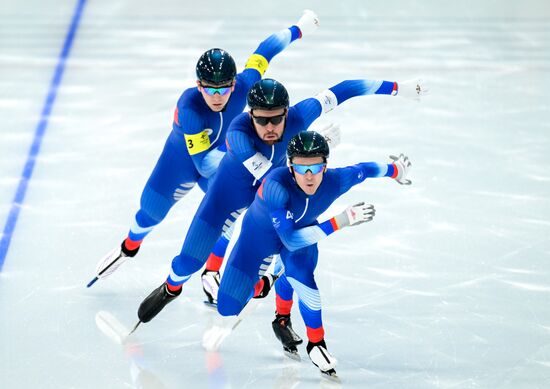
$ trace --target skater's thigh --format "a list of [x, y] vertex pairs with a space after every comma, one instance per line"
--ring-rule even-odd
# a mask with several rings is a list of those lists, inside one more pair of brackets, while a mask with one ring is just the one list
[[278, 245], [273, 243], [268, 234], [264, 234], [260, 230], [247, 228], [247, 223], [243, 220], [241, 231], [233, 249], [231, 250], [227, 264], [228, 267], [239, 269], [242, 273], [246, 274], [249, 278], [255, 282], [259, 278], [260, 267], [263, 263], [264, 259], [278, 251]]
[[196, 169], [192, 161], [188, 156], [186, 150], [180, 151], [177, 146], [168, 142], [158, 160], [154, 169], [146, 184], [150, 188], [159, 194], [167, 198], [176, 200], [182, 197], [196, 184], [200, 177], [200, 175]]
[[318, 259], [318, 249], [316, 244], [308, 246], [299, 250], [291, 251], [285, 248], [281, 249], [281, 258], [285, 267], [285, 271], [286, 277], [291, 277], [304, 284], [310, 286], [314, 286], [314, 273]]

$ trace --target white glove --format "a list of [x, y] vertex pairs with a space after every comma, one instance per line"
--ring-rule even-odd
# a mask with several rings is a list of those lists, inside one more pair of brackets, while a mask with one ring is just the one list
[[392, 164], [393, 163], [397, 169], [397, 176], [393, 178], [401, 185], [410, 185], [413, 181], [406, 179], [409, 170], [412, 165], [407, 156], [401, 154], [397, 157], [392, 155], [388, 156], [393, 160]]
[[375, 215], [375, 210], [373, 205], [362, 202], [349, 207], [345, 211], [338, 215], [334, 217], [339, 228], [347, 226], [357, 225], [366, 222], [371, 221]]
[[313, 33], [319, 26], [319, 19], [316, 13], [310, 10], [303, 10], [303, 14], [299, 20], [295, 25], [301, 30], [302, 37], [309, 34]]
[[399, 96], [417, 101], [420, 101], [421, 97], [425, 96], [429, 94], [429, 87], [422, 79], [418, 78], [418, 79], [409, 80], [401, 82], [398, 82], [397, 96]]
[[327, 142], [331, 150], [335, 147], [340, 143], [341, 137], [341, 133], [339, 124], [332, 123], [319, 130], [314, 130], [323, 136]]

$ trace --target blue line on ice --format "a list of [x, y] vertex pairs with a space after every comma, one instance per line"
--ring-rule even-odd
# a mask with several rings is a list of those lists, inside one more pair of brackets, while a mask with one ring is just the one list
[[59, 56], [58, 62], [46, 97], [40, 119], [36, 127], [34, 136], [19, 182], [17, 189], [10, 208], [0, 241], [0, 271], [2, 270], [8, 251], [13, 233], [17, 223], [21, 207], [24, 201], [28, 185], [32, 175], [38, 154], [39, 154], [42, 140], [47, 128], [50, 115], [52, 111], [65, 68], [65, 63], [69, 56], [70, 50], [79, 24], [86, 0], [78, 0], [62, 50]]

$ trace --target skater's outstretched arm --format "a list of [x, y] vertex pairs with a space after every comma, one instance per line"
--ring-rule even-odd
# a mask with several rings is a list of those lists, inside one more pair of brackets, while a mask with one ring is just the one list
[[[272, 223], [285, 247], [291, 252], [316, 243], [334, 232], [347, 226], [357, 225], [372, 220], [375, 214], [374, 206], [362, 202], [349, 207], [343, 212], [326, 221], [319, 224], [295, 229], [294, 215], [287, 208], [289, 197], [287, 189], [279, 182], [268, 178], [262, 183], [260, 198], [264, 199], [269, 210]], [[331, 169], [340, 177], [340, 184], [338, 197], [345, 193], [353, 186], [363, 182], [366, 178], [389, 177], [394, 179], [401, 184], [411, 184], [406, 178], [411, 165], [407, 157], [402, 154], [391, 164], [381, 164], [374, 162], [361, 163], [350, 167], [335, 169]]]
[[360, 79], [355, 80], [346, 80], [319, 93], [314, 97], [306, 99], [295, 105], [304, 119], [304, 128], [308, 128], [311, 123], [320, 116], [331, 111], [339, 105], [351, 98], [359, 96], [374, 95], [384, 95], [399, 96], [417, 100], [428, 93], [428, 89], [421, 79], [402, 82], [378, 80]]
[[312, 11], [306, 10], [300, 19], [296, 24], [273, 34], [260, 43], [258, 47], [246, 62], [245, 69], [242, 73], [249, 88], [263, 76], [267, 69], [270, 61], [278, 54], [287, 48], [291, 43], [307, 34], [313, 33], [319, 25], [319, 20], [316, 14]]

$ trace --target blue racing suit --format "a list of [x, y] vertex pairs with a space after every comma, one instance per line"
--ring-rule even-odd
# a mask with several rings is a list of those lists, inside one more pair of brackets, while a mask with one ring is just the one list
[[253, 202], [244, 217], [240, 234], [227, 262], [218, 294], [218, 310], [223, 315], [237, 315], [243, 308], [254, 291], [254, 286], [258, 280], [264, 258], [276, 254], [280, 255], [286, 271], [276, 283], [277, 297], [291, 301], [293, 289], [298, 293], [300, 311], [306, 325], [308, 337], [313, 343], [323, 339], [324, 333], [321, 316], [321, 303], [317, 286], [314, 277], [314, 271], [317, 264], [318, 254], [317, 242], [337, 230], [339, 226], [334, 218], [319, 224], [317, 218], [340, 196], [369, 177], [392, 177], [397, 169], [394, 164], [380, 164], [369, 162], [343, 168], [327, 169], [319, 187], [314, 195], [306, 195], [295, 182], [293, 175], [287, 167], [276, 168], [262, 182]]
[[161, 222], [174, 204], [183, 197], [198, 183], [204, 192], [225, 152], [225, 136], [230, 123], [246, 107], [246, 96], [251, 86], [261, 78], [268, 66], [269, 61], [288, 46], [292, 42], [301, 36], [300, 30], [295, 25], [270, 36], [264, 40], [250, 57], [243, 72], [237, 75], [234, 89], [224, 109], [220, 112], [215, 112], [210, 109], [196, 87], [185, 90], [179, 99], [174, 114], [172, 129], [154, 169], [146, 184], [141, 196], [140, 206], [128, 235], [128, 239], [139, 244], [154, 227]]
[[167, 280], [170, 285], [175, 286], [181, 285], [203, 266], [223, 230], [230, 224], [231, 220], [251, 204], [261, 179], [275, 167], [284, 166], [286, 159], [286, 147], [289, 140], [299, 132], [305, 130], [323, 113], [328, 112], [351, 97], [372, 94], [395, 94], [397, 87], [396, 82], [360, 80], [346, 80], [322, 92], [315, 97], [306, 99], [289, 108], [286, 119], [284, 132], [281, 141], [271, 145], [266, 144], [257, 136], [255, 128], [249, 113], [242, 113], [232, 122], [226, 137], [227, 151], [220, 164], [217, 172], [191, 223], [180, 254], [173, 259], [171, 272]]

